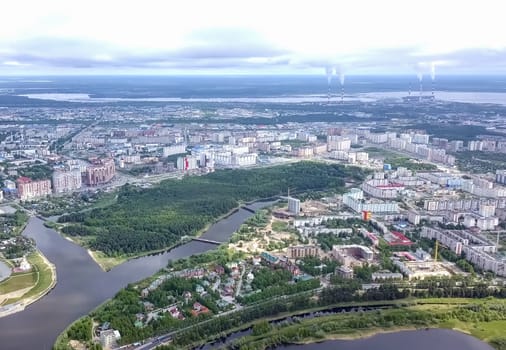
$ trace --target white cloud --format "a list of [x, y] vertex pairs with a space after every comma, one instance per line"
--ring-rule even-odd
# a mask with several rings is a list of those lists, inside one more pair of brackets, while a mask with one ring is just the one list
[[185, 70], [208, 65], [211, 69], [228, 64], [235, 69], [262, 69], [262, 65], [286, 65], [294, 71], [308, 70], [331, 63], [344, 66], [346, 70], [359, 70], [412, 69], [419, 62], [439, 61], [440, 68], [475, 67], [482, 56], [491, 64], [502, 68], [506, 46], [505, 25], [502, 19], [503, 2], [498, 0], [458, 1], [352, 0], [345, 1], [317, 0], [310, 1], [224, 0], [178, 0], [174, 1], [156, 0], [133, 1], [117, 0], [45, 0], [5, 1], [0, 12], [0, 61], [30, 63], [38, 67], [85, 67], [109, 69], [113, 66], [131, 67], [169, 66]]

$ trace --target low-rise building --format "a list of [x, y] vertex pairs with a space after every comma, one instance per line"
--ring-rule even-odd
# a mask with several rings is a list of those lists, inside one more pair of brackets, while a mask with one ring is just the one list
[[100, 342], [103, 348], [106, 349], [112, 349], [116, 347], [118, 342], [121, 337], [120, 332], [116, 330], [111, 329], [107, 329], [100, 332]]
[[288, 247], [288, 257], [291, 259], [298, 259], [308, 257], [315, 257], [319, 255], [319, 248], [313, 245], [301, 245], [299, 246], [292, 246]]
[[372, 279], [373, 281], [384, 280], [391, 280], [402, 279], [403, 277], [404, 276], [400, 273], [384, 272], [379, 271], [381, 272], [376, 272], [372, 273]]
[[372, 213], [385, 213], [389, 212], [398, 213], [399, 211], [398, 203], [394, 202], [384, 202], [377, 200], [374, 202], [369, 202], [365, 201], [363, 191], [356, 188], [352, 188], [349, 192], [343, 195], [343, 204], [349, 207], [355, 211], [360, 213], [364, 211], [369, 211]]
[[397, 266], [404, 276], [405, 275], [409, 280], [416, 279], [420, 279], [422, 280], [426, 278], [437, 277], [451, 277], [451, 275], [440, 263], [428, 261], [424, 262], [414, 261], [404, 261], [396, 258], [392, 258], [393, 263]]
[[358, 245], [352, 244], [354, 245], [334, 245], [331, 253], [334, 258], [343, 265], [350, 267], [357, 266], [361, 266], [365, 263], [369, 263], [373, 261], [374, 256], [373, 251], [369, 248], [365, 246]]
[[349, 267], [345, 266], [337, 266], [335, 270], [335, 275], [345, 279], [352, 279], [353, 277], [353, 269]]

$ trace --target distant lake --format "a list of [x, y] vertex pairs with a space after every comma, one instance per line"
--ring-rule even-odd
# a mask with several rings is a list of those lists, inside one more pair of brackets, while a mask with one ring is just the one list
[[491, 346], [469, 335], [452, 330], [442, 329], [431, 329], [427, 330], [419, 330], [380, 334], [367, 338], [352, 340], [338, 340], [302, 345], [296, 345], [282, 346], [275, 349], [292, 350], [494, 350]]

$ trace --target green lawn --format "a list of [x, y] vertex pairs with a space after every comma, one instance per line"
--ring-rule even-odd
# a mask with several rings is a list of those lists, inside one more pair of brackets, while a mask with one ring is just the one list
[[506, 329], [506, 322], [505, 320], [486, 322], [465, 322], [457, 320], [452, 320], [439, 324], [439, 327], [458, 330], [469, 334], [485, 341], [489, 341], [492, 339], [502, 337], [505, 335]]
[[362, 151], [366, 152], [373, 158], [385, 158], [389, 157], [390, 158], [403, 157], [403, 155], [389, 150], [377, 147], [367, 147], [362, 150]]
[[2, 304], [9, 304], [14, 303], [20, 300], [29, 298], [36, 297], [45, 292], [50, 287], [53, 282], [53, 277], [50, 264], [48, 265], [39, 252], [33, 252], [27, 256], [28, 262], [32, 265], [33, 269], [32, 272], [15, 275], [0, 284], [0, 294], [4, 293], [8, 293], [27, 288], [32, 287], [31, 289], [22, 296], [18, 298], [12, 298], [7, 300]]
[[32, 286], [36, 283], [37, 277], [36, 272], [29, 272], [21, 274], [15, 274], [11, 276], [6, 280], [0, 283], [0, 294], [4, 294], [13, 292], [18, 290], [27, 288]]
[[92, 257], [95, 261], [104, 271], [108, 271], [112, 269], [114, 267], [123, 263], [128, 260], [128, 256], [111, 257], [104, 254], [103, 252], [99, 251], [92, 251]]
[[272, 224], [272, 229], [274, 232], [278, 232], [285, 231], [287, 228], [287, 224], [286, 222], [278, 221], [274, 221]]
[[51, 268], [37, 251], [28, 256], [28, 260], [30, 264], [36, 268], [38, 275], [37, 285], [33, 288], [22, 297], [27, 298], [38, 295], [48, 289], [52, 283], [52, 277], [53, 279]]

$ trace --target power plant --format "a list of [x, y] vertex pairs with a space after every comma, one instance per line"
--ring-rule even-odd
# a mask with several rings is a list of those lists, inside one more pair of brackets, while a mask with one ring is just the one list
[[418, 72], [417, 75], [419, 82], [419, 96], [415, 96], [411, 94], [411, 84], [409, 85], [408, 92], [408, 96], [401, 97], [404, 102], [430, 102], [435, 100], [435, 64], [434, 61], [431, 65], [431, 73], [430, 71], [431, 79], [431, 95], [423, 95], [423, 72], [419, 70], [421, 69], [421, 63], [417, 67]]

